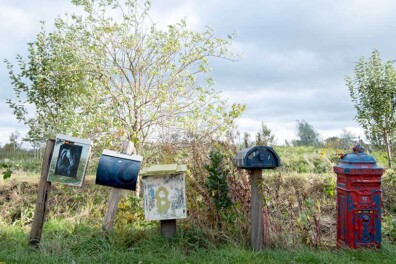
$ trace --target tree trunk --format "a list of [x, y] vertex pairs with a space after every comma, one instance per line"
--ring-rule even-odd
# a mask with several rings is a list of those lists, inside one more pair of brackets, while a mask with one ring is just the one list
[[392, 164], [391, 149], [391, 142], [390, 137], [388, 133], [384, 133], [384, 138], [386, 151], [388, 163], [388, 168], [392, 168]]

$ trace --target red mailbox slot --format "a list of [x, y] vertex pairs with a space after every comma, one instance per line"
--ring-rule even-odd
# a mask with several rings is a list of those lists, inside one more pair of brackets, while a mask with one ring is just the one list
[[381, 177], [384, 173], [384, 169], [378, 166], [374, 157], [365, 153], [363, 147], [359, 145], [353, 148], [353, 153], [348, 154], [343, 157], [338, 165], [334, 167], [334, 171], [337, 175], [337, 246], [346, 246], [354, 248], [367, 247], [381, 247], [381, 206], [382, 202], [381, 195]]

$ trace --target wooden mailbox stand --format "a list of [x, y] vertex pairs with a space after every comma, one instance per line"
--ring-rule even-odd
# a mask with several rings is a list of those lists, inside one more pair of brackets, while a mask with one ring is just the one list
[[258, 169], [249, 171], [250, 176], [251, 194], [251, 245], [254, 251], [258, 251], [262, 249], [263, 241], [263, 211], [262, 190], [261, 186], [262, 180], [262, 169]]
[[177, 228], [176, 219], [171, 219], [167, 220], [160, 220], [160, 225], [161, 233], [163, 237], [168, 239], [176, 237], [176, 232]]
[[[88, 163], [90, 150], [92, 145], [92, 142], [88, 140], [76, 138], [69, 136], [60, 134], [56, 136], [56, 140], [51, 139], [47, 140], [42, 166], [41, 174], [38, 187], [38, 191], [30, 236], [29, 241], [29, 245], [37, 248], [39, 246], [41, 238], [47, 209], [48, 199], [51, 188], [51, 182], [59, 182], [63, 184], [78, 186], [82, 185], [85, 175], [86, 168]], [[58, 164], [62, 168], [64, 159], [60, 158], [59, 154], [63, 148], [63, 153], [70, 152], [74, 144], [76, 144], [80, 152], [79, 161], [77, 164], [77, 171], [74, 167], [72, 171], [62, 170], [57, 173]], [[81, 155], [84, 155], [85, 161], [81, 163], [82, 157]], [[77, 148], [73, 148], [75, 152]], [[69, 181], [69, 179], [73, 179], [73, 181]], [[76, 173], [79, 171], [83, 173]]]
[[46, 209], [47, 211], [48, 197], [50, 192], [51, 186], [51, 182], [48, 182], [47, 179], [50, 167], [55, 141], [53, 140], [48, 140], [46, 144], [40, 179], [39, 181], [38, 192], [33, 220], [29, 242], [29, 245], [38, 248], [41, 239], [43, 227], [45, 219]]
[[263, 210], [262, 187], [262, 182], [263, 178], [262, 173], [262, 169], [274, 169], [281, 166], [281, 161], [275, 150], [267, 146], [256, 146], [244, 149], [238, 152], [233, 159], [234, 166], [240, 169], [246, 169], [250, 175], [251, 195], [251, 221], [250, 226], [251, 242], [251, 246], [254, 251], [260, 251], [263, 247], [263, 219]]
[[[113, 187], [110, 194], [109, 203], [104, 219], [102, 227], [104, 231], [109, 232], [112, 230], [115, 220], [116, 214], [118, 210], [118, 207], [120, 199], [123, 189]], [[123, 140], [122, 143], [122, 152], [123, 154], [132, 155], [132, 154], [136, 155], [136, 148], [134, 147], [134, 143], [131, 142], [127, 140]]]
[[160, 220], [160, 227], [162, 236], [168, 239], [176, 237], [176, 219], [186, 218], [187, 215], [186, 210], [185, 175], [186, 167], [185, 165], [172, 164], [163, 164], [159, 165], [154, 165], [141, 171], [144, 194], [145, 220]]

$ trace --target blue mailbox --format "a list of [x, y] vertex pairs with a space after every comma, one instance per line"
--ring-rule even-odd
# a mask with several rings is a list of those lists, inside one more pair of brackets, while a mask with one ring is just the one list
[[131, 190], [135, 191], [139, 172], [142, 160], [142, 156], [136, 155], [132, 155], [122, 154], [114, 151], [108, 150], [104, 150], [98, 164], [96, 179], [96, 184], [102, 185]]
[[237, 153], [233, 160], [233, 164], [238, 168], [247, 169], [273, 169], [281, 166], [281, 161], [279, 157], [273, 148], [266, 146], [255, 146], [253, 147], [247, 148]]

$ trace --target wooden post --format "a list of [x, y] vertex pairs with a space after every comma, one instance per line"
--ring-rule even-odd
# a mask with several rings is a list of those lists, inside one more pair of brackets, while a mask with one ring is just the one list
[[29, 241], [29, 245], [36, 247], [38, 247], [41, 239], [44, 221], [45, 221], [45, 217], [47, 206], [48, 196], [50, 192], [51, 182], [48, 182], [47, 179], [54, 147], [55, 141], [53, 140], [48, 140], [46, 146], [42, 165], [42, 169], [38, 189], [38, 193], [33, 220], [31, 232]]
[[[118, 208], [119, 201], [121, 196], [122, 192], [123, 189], [117, 188], [112, 188], [112, 190], [110, 196], [109, 205], [106, 213], [104, 218], [103, 229], [104, 231], [109, 232], [112, 230]], [[132, 154], [136, 154], [136, 150], [133, 143], [129, 141], [123, 139], [122, 144], [122, 153], [130, 155]]]
[[176, 219], [171, 219], [169, 220], [160, 220], [161, 229], [161, 233], [163, 236], [163, 237], [168, 239], [170, 238], [174, 238], [176, 235]]
[[251, 197], [251, 245], [254, 251], [259, 251], [262, 249], [263, 233], [263, 226], [262, 195], [262, 190], [261, 186], [262, 178], [262, 169], [250, 170]]

